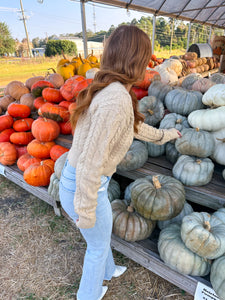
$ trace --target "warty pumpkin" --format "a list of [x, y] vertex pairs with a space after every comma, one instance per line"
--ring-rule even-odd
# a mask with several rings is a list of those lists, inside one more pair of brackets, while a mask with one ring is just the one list
[[190, 275], [195, 276], [204, 276], [210, 273], [211, 261], [203, 258], [198, 255], [187, 248], [181, 238], [181, 233], [180, 228], [182, 227], [178, 224], [174, 223], [169, 225], [160, 232], [158, 243], [158, 248], [160, 257], [165, 263], [168, 266], [172, 269], [182, 274]]
[[76, 86], [78, 82], [86, 80], [84, 76], [75, 75], [69, 79], [68, 78], [60, 89], [60, 91], [64, 99], [66, 99], [68, 101], [75, 100], [76, 97], [75, 96]]
[[127, 241], [133, 242], [145, 239], [149, 237], [155, 227], [155, 222], [151, 220], [148, 220], [141, 216], [136, 212], [132, 206], [127, 206], [126, 201], [117, 199], [111, 202], [113, 218], [113, 233], [123, 239]]

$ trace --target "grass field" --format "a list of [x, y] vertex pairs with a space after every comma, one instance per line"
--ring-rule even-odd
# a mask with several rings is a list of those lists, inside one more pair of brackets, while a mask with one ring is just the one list
[[[10, 81], [17, 80], [24, 82], [29, 78], [33, 76], [37, 76], [40, 75], [45, 76], [47, 73], [49, 68], [53, 68], [56, 69], [57, 62], [62, 57], [58, 56], [53, 58], [42, 58], [44, 57], [28, 59], [22, 58], [14, 58], [0, 59], [0, 88], [6, 86]], [[164, 51], [156, 51], [155, 53], [157, 57], [162, 58], [168, 58], [172, 55], [180, 55], [185, 53], [185, 50], [173, 50], [172, 52], [163, 50]], [[72, 59], [69, 56], [68, 59]]]

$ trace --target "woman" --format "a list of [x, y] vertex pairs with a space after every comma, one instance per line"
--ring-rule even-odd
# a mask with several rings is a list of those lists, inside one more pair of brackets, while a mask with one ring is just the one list
[[110, 203], [108, 199], [107, 190], [110, 179], [116, 168], [125, 155], [132, 143], [134, 137], [146, 141], [162, 144], [179, 137], [180, 133], [175, 129], [163, 130], [152, 127], [144, 123], [143, 115], [138, 112], [138, 104], [137, 99], [131, 88], [134, 83], [144, 78], [146, 68], [151, 56], [151, 44], [147, 35], [141, 30], [134, 26], [123, 25], [117, 28], [107, 40], [101, 61], [100, 71], [96, 74], [92, 84], [80, 92], [77, 102], [77, 107], [71, 116], [71, 125], [75, 130], [71, 147], [60, 180], [60, 198], [62, 206], [69, 216], [73, 219], [87, 243], [87, 247], [84, 260], [82, 277], [77, 295], [77, 300], [99, 300], [103, 298], [107, 290], [106, 286], [102, 286], [104, 280], [109, 280], [113, 277], [117, 277], [124, 273], [127, 267], [115, 266], [110, 246], [112, 227], [112, 213]]

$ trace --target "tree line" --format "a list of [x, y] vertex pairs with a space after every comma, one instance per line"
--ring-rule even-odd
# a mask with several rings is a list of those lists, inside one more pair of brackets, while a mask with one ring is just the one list
[[[177, 20], [171, 18], [157, 17], [156, 20], [154, 49], [157, 51], [171, 49], [186, 49], [188, 35], [189, 23]], [[62, 49], [65, 54], [70, 54], [74, 55], [77, 51], [75, 43], [67, 40], [61, 40], [65, 37], [68, 38], [75, 37], [82, 38], [82, 32], [78, 32], [76, 33], [70, 33], [50, 36], [45, 38], [35, 37], [31, 42], [31, 48], [36, 48], [45, 47], [45, 56], [53, 56], [57, 54], [61, 54]], [[7, 25], [0, 22], [0, 56], [11, 53], [15, 53], [19, 56], [27, 50], [27, 40], [23, 39], [20, 43], [18, 40], [14, 40], [11, 36]], [[190, 36], [190, 45], [194, 43], [207, 43], [208, 41], [210, 30], [209, 26], [194, 23], [191, 27]], [[134, 19], [130, 22], [124, 22], [118, 25], [131, 24], [137, 26], [147, 33], [152, 40], [153, 18], [151, 17], [143, 17], [138, 20]], [[103, 30], [96, 32], [87, 29], [87, 40], [89, 41], [102, 42], [115, 30], [116, 26], [112, 25], [107, 32]], [[212, 34], [213, 35], [224, 35], [224, 30], [214, 28]]]

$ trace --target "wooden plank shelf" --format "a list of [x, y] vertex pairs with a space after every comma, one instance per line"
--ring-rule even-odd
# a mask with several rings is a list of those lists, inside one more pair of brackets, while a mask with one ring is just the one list
[[[222, 171], [221, 166], [216, 166], [213, 176], [212, 180], [207, 185], [201, 186], [184, 186], [186, 194], [186, 199], [192, 202], [217, 210], [218, 208], [225, 207], [225, 182], [222, 176]], [[173, 165], [168, 161], [166, 160], [165, 156], [161, 156], [156, 158], [149, 157], [148, 161], [144, 165], [143, 167], [132, 171], [117, 171], [117, 174], [135, 180], [135, 179], [149, 175], [164, 174], [162, 175], [172, 176], [172, 169]]]

